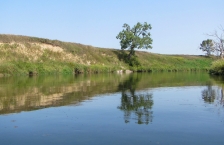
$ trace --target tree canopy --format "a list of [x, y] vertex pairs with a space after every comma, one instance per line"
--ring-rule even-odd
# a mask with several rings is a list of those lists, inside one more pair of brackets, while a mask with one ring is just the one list
[[214, 34], [209, 35], [212, 36], [215, 38], [214, 42], [216, 46], [215, 49], [216, 51], [220, 53], [220, 57], [223, 58], [224, 48], [224, 36], [223, 38], [224, 32], [224, 30], [221, 26], [220, 30], [221, 28], [221, 34], [218, 34], [217, 30], [216, 32], [215, 30]]
[[209, 36], [211, 36], [215, 39], [209, 39], [202, 41], [201, 45], [200, 43], [200, 48], [202, 51], [206, 51], [207, 53], [207, 55], [211, 55], [211, 53], [216, 52], [218, 54], [219, 52], [220, 58], [223, 58], [224, 52], [224, 30], [222, 26], [220, 29], [221, 31], [220, 35], [216, 30], [215, 32], [211, 34], [206, 34]]
[[149, 31], [150, 30], [152, 29], [151, 25], [146, 22], [143, 23], [145, 24], [142, 24], [138, 22], [135, 26], [131, 28], [128, 24], [125, 23], [123, 26], [124, 29], [120, 32], [119, 33], [116, 37], [118, 39], [120, 39], [120, 43], [121, 47], [122, 50], [127, 49], [129, 49], [129, 54], [128, 56], [130, 60], [131, 56], [135, 55], [135, 51], [134, 50], [135, 48], [140, 49], [151, 49], [152, 47], [151, 45], [153, 40], [151, 39], [151, 35]]
[[215, 49], [215, 48], [213, 40], [209, 39], [202, 41], [202, 43], [200, 45], [200, 49], [203, 51], [207, 52], [207, 55], [210, 56], [213, 51], [214, 53]]

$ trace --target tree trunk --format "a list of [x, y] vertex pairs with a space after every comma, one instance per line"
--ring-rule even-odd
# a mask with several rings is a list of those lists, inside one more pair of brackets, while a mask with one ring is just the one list
[[223, 59], [223, 50], [220, 50], [220, 58]]
[[132, 55], [131, 52], [128, 54], [128, 60], [130, 60]]
[[221, 39], [220, 50], [221, 59], [223, 59], [223, 52], [224, 46], [223, 45], [223, 41]]
[[129, 52], [128, 56], [129, 61], [134, 54], [134, 51], [130, 51], [130, 54]]
[[129, 52], [128, 56], [129, 61], [134, 54], [135, 54], [134, 47], [135, 46], [131, 46], [130, 50], [130, 54]]

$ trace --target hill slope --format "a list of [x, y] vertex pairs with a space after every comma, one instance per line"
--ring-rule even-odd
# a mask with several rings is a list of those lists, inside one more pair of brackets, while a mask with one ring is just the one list
[[120, 50], [99, 48], [80, 44], [76, 43], [64, 42], [56, 40], [52, 40], [34, 37], [23, 36], [13, 35], [0, 35], [0, 74], [28, 74], [29, 72], [36, 73], [65, 73], [100, 72], [109, 72], [122, 69], [123, 70], [131, 69], [135, 71], [175, 71], [204, 70], [208, 69], [213, 59], [202, 56], [174, 55], [168, 55], [154, 54], [146, 52], [136, 51], [137, 60], [140, 65], [131, 67], [126, 63], [124, 59], [124, 54]]

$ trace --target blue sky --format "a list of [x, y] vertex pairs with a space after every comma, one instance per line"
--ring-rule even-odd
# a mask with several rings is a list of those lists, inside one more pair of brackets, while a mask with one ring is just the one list
[[199, 50], [199, 46], [202, 40], [209, 38], [205, 33], [211, 33], [218, 29], [219, 26], [224, 26], [224, 0], [29, 0], [0, 0], [0, 34], [11, 34], [32, 36], [71, 42], [81, 43], [98, 47], [119, 49], [120, 47], [119, 40], [116, 39], [116, 35], [122, 30], [122, 25], [126, 23], [132, 26], [139, 22], [147, 22], [151, 24], [152, 28], [151, 33], [153, 41], [153, 48], [147, 51], [162, 54], [192, 54], [199, 55], [204, 53]]

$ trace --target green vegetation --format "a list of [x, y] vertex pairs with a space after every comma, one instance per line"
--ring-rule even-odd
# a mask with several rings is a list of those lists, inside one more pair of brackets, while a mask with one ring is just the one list
[[171, 55], [153, 54], [149, 54], [145, 52], [139, 52], [137, 56], [142, 59], [140, 59], [141, 66], [136, 69], [145, 71], [147, 70], [154, 71], [193, 71], [208, 70], [212, 62], [215, 58], [203, 56], [184, 55]]
[[210, 57], [202, 56], [176, 55], [168, 55], [154, 54], [146, 52], [136, 51], [135, 56], [128, 60], [126, 56], [129, 55], [129, 51], [122, 51], [114, 49], [106, 49], [89, 46], [76, 43], [64, 42], [56, 40], [52, 40], [33, 37], [20, 36], [12, 35], [0, 35], [0, 76], [7, 75], [28, 75], [29, 73], [34, 74], [60, 74], [83, 73], [93, 73], [110, 72], [114, 72], [118, 70], [124, 70], [143, 71], [147, 72], [156, 71], [189, 71], [208, 70], [214, 58]]
[[131, 60], [130, 60], [132, 56], [135, 56], [135, 48], [140, 49], [148, 49], [153, 47], [151, 45], [153, 40], [151, 39], [149, 30], [152, 28], [151, 25], [146, 23], [142, 24], [138, 22], [133, 28], [129, 28], [131, 27], [127, 24], [124, 24], [123, 27], [124, 29], [118, 34], [116, 38], [121, 40], [120, 41], [121, 48], [122, 50], [127, 49], [129, 49], [129, 55], [128, 53], [127, 58], [131, 63]]
[[220, 58], [223, 58], [224, 52], [224, 30], [222, 27], [218, 28], [222, 31], [219, 33], [216, 31], [214, 33], [210, 34], [207, 35], [214, 38], [213, 39], [209, 39], [202, 41], [201, 45], [200, 43], [200, 48], [202, 51], [206, 51], [207, 53], [207, 55], [211, 55], [212, 53], [218, 55], [219, 53]]
[[135, 96], [133, 107], [127, 109], [132, 112], [137, 110], [134, 107], [146, 106], [153, 105], [152, 102], [145, 102], [149, 96], [145, 98], [145, 97], [138, 93], [135, 92], [151, 88], [164, 87], [187, 86], [205, 86], [209, 82], [213, 83], [212, 79], [209, 77], [208, 73], [180, 72], [182, 73], [164, 73], [140, 73], [124, 74], [122, 75], [113, 73], [95, 74], [66, 75], [56, 75], [32, 77], [24, 76], [18, 77], [14, 76], [10, 77], [4, 77], [0, 78], [0, 114], [5, 114], [39, 109], [48, 107], [70, 105], [70, 104], [77, 105], [81, 102], [96, 96], [103, 94], [117, 93], [120, 92], [121, 98], [121, 107], [124, 106], [130, 107], [132, 100], [126, 100], [131, 95]]
[[211, 74], [220, 75], [224, 75], [224, 60], [223, 59], [219, 59], [219, 60], [214, 61], [211, 66], [210, 71]]
[[211, 66], [209, 72], [210, 70], [210, 74], [220, 75], [224, 75], [224, 62], [223, 58], [224, 52], [224, 30], [221, 26], [220, 31], [221, 29], [220, 35], [216, 30], [214, 33], [207, 35], [213, 37], [213, 39], [209, 39], [202, 41], [201, 45], [200, 43], [200, 48], [201, 50], [206, 52], [208, 56], [210, 56], [214, 54], [219, 55], [219, 57], [222, 59], [214, 61]]
[[205, 51], [207, 56], [211, 56], [212, 53], [215, 52], [215, 45], [213, 40], [209, 39], [202, 41], [202, 43], [200, 45], [200, 49], [203, 51]]

